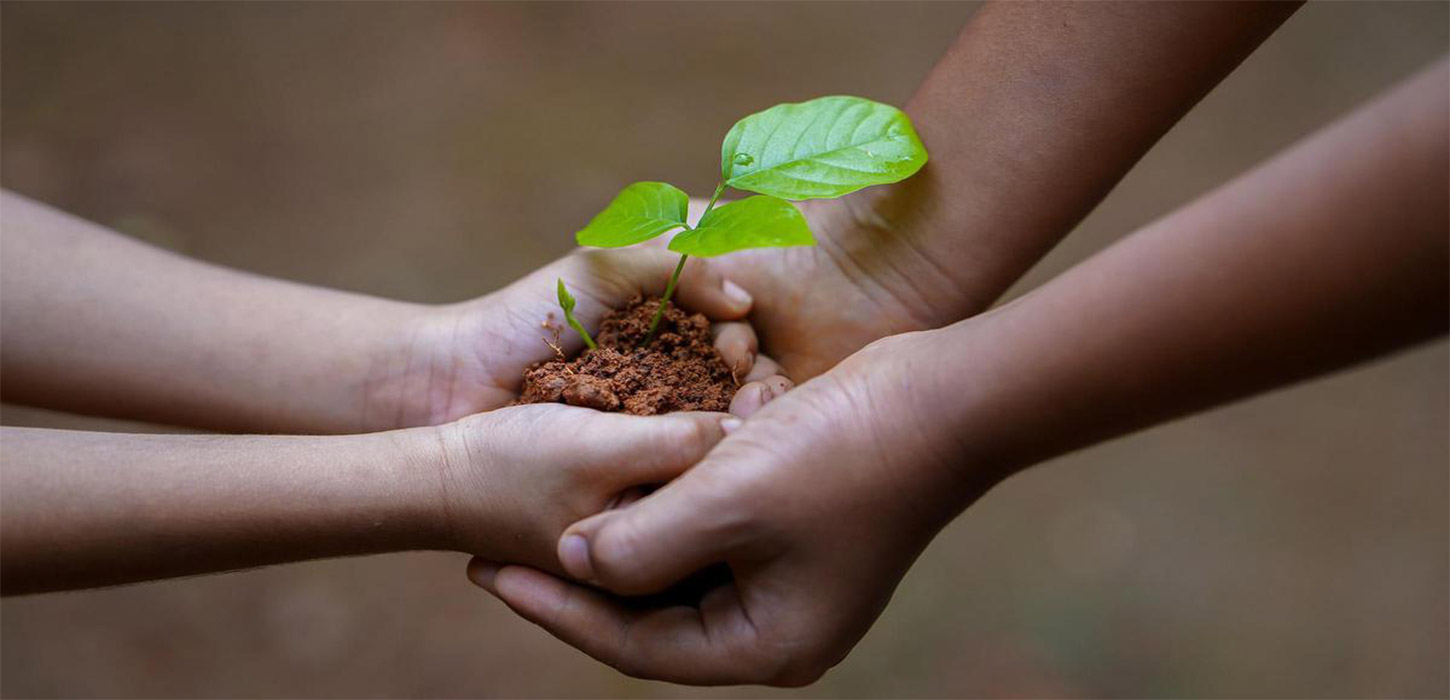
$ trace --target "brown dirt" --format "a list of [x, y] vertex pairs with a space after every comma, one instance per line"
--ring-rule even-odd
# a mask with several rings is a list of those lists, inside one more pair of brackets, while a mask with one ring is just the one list
[[638, 347], [660, 302], [657, 298], [637, 298], [604, 316], [597, 338], [598, 349], [586, 350], [572, 361], [559, 360], [538, 364], [525, 372], [523, 390], [517, 404], [554, 402], [645, 416], [678, 411], [726, 411], [737, 387], [736, 379], [712, 344], [711, 323], [701, 314], [688, 315], [672, 304], [666, 310], [657, 334], [646, 348]]

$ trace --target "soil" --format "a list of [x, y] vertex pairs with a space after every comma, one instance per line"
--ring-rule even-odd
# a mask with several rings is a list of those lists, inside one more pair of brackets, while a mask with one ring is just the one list
[[660, 301], [656, 298], [637, 297], [623, 307], [606, 314], [596, 337], [597, 349], [588, 349], [572, 360], [561, 359], [536, 365], [525, 372], [519, 404], [553, 402], [637, 415], [651, 415], [679, 411], [726, 411], [738, 386], [736, 377], [713, 346], [710, 322], [702, 314], [687, 314], [673, 304], [668, 305], [654, 338], [647, 347], [639, 348]]

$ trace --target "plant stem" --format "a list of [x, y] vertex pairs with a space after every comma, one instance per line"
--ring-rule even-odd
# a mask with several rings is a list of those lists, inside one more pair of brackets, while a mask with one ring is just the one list
[[640, 347], [646, 347], [653, 338], [678, 281], [688, 255], [682, 254], [667, 285], [665, 292], [651, 322], [647, 335], [641, 343]]
[[725, 188], [725, 183], [719, 183], [707, 205], [706, 209], [702, 213], [702, 217], [712, 209], [723, 192]]
[[[683, 253], [668, 283], [660, 304], [653, 317], [647, 334], [638, 347], [646, 347], [652, 340], [675, 288], [688, 256]], [[711, 198], [702, 214], [701, 219], [712, 210], [725, 188], [725, 182], [720, 182], [714, 191]], [[685, 230], [691, 230], [687, 225]]]

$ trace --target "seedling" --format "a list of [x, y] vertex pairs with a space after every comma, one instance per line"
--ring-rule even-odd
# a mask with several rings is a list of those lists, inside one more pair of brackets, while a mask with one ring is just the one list
[[[804, 102], [781, 104], [743, 118], [727, 134], [722, 145], [721, 178], [696, 226], [687, 224], [688, 194], [664, 182], [638, 182], [628, 186], [575, 237], [580, 246], [611, 248], [634, 245], [680, 228], [667, 247], [681, 255], [641, 346], [651, 341], [689, 256], [712, 257], [744, 249], [816, 245], [804, 216], [789, 200], [836, 198], [869, 186], [897, 182], [915, 174], [929, 158], [908, 117], [895, 107], [858, 97], [830, 96]], [[596, 345], [571, 314], [574, 303], [560, 280], [559, 299], [569, 325], [581, 334], [591, 349]], [[758, 194], [715, 207], [727, 187]]]
[[563, 312], [567, 324], [580, 334], [586, 345], [590, 349], [596, 349], [597, 345], [588, 332], [577, 319], [573, 316], [572, 312], [576, 305], [576, 301], [568, 291], [561, 277], [557, 285], [557, 291], [558, 301]]

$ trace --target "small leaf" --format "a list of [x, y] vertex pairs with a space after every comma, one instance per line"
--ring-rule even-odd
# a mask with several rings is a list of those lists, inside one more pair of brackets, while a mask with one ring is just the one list
[[566, 323], [580, 335], [588, 348], [596, 349], [597, 345], [587, 331], [572, 313], [576, 305], [576, 300], [567, 290], [561, 278], [558, 278], [557, 289], [558, 300], [564, 314]]
[[695, 228], [676, 235], [669, 245], [669, 249], [683, 254], [710, 257], [750, 248], [814, 245], [815, 241], [805, 219], [798, 209], [788, 201], [770, 196], [758, 195], [717, 207], [705, 214]]
[[576, 301], [567, 290], [562, 278], [558, 278], [557, 293], [560, 306], [566, 314], [571, 313], [576, 305]]
[[625, 187], [608, 206], [591, 220], [584, 229], [575, 234], [578, 245], [609, 248], [628, 246], [648, 240], [675, 228], [685, 227], [686, 223], [688, 196], [678, 188], [662, 182], [638, 182]]
[[927, 162], [927, 153], [907, 116], [895, 107], [863, 98], [831, 95], [806, 102], [782, 104], [746, 117], [735, 124], [722, 143], [722, 176], [725, 183], [734, 188], [794, 200], [838, 197], [868, 186], [897, 182], [914, 174]]

